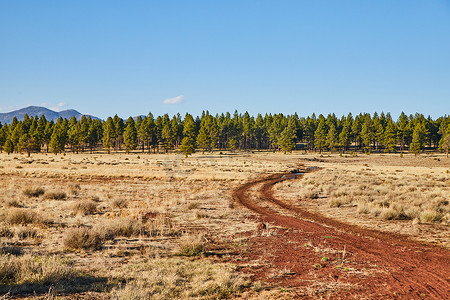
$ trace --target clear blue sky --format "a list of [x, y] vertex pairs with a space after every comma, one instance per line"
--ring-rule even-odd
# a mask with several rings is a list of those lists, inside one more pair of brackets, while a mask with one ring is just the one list
[[420, 112], [435, 117], [450, 113], [450, 1], [440, 0], [312, 1], [288, 0], [156, 1], [15, 1], [0, 0], [0, 113], [31, 105], [40, 105], [61, 110], [71, 108], [103, 118], [116, 114], [124, 118], [151, 112], [156, 115], [190, 112], [195, 115], [206, 109], [213, 113], [237, 110], [254, 114], [267, 112], [305, 115], [334, 112], [338, 115], [363, 112], [391, 112], [395, 118], [402, 111], [409, 113]]

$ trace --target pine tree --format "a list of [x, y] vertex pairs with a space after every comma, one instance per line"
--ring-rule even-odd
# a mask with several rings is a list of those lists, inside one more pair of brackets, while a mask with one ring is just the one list
[[419, 121], [418, 121], [413, 131], [413, 136], [412, 141], [410, 145], [410, 151], [416, 155], [423, 149], [424, 129], [424, 128], [423, 124]]
[[346, 151], [350, 144], [350, 138], [349, 127], [345, 125], [339, 134], [339, 145], [341, 148], [342, 149], [342, 153]]
[[277, 142], [282, 151], [286, 154], [288, 152], [292, 152], [293, 149], [295, 149], [296, 129], [295, 119], [291, 118], [288, 123], [288, 125], [284, 128], [279, 137], [278, 142]]
[[364, 149], [366, 152], [370, 152], [370, 146], [372, 142], [374, 135], [372, 124], [372, 122], [369, 114], [367, 114], [361, 128], [361, 137], [364, 145]]
[[6, 124], [3, 126], [2, 127], [0, 122], [0, 152], [3, 151], [3, 148], [6, 142], [8, 136], [6, 131], [7, 129]]
[[55, 125], [53, 131], [50, 141], [50, 151], [55, 154], [56, 154], [60, 153], [64, 151], [66, 139], [65, 137], [64, 126], [61, 119], [58, 119], [58, 121]]
[[99, 141], [101, 140], [102, 132], [102, 124], [100, 120], [94, 119], [95, 120], [90, 120], [90, 122], [87, 136], [87, 140], [89, 147], [91, 155], [92, 154]]
[[336, 128], [334, 124], [332, 123], [329, 128], [327, 136], [327, 145], [330, 150], [331, 151], [335, 150], [335, 149], [338, 144], [338, 140]]
[[396, 139], [397, 134], [395, 124], [392, 120], [389, 120], [387, 124], [386, 129], [384, 132], [383, 141], [383, 143], [385, 147], [385, 152], [390, 152], [395, 151], [395, 147], [397, 142], [397, 137]]
[[450, 122], [447, 124], [443, 123], [441, 126], [440, 132], [442, 133], [442, 137], [440, 140], [439, 144], [439, 148], [441, 151], [445, 151], [447, 159], [449, 157], [450, 141]]
[[165, 119], [165, 122], [163, 126], [162, 132], [163, 146], [166, 152], [173, 149], [174, 148], [175, 136], [172, 125], [170, 120], [168, 118], [167, 122]]
[[115, 145], [116, 131], [114, 126], [115, 126], [112, 118], [108, 117], [106, 121], [103, 124], [103, 147], [107, 149], [108, 154], [110, 153], [110, 149]]
[[7, 138], [4, 146], [4, 150], [8, 155], [14, 151], [14, 145], [10, 138]]
[[40, 145], [39, 141], [36, 140], [36, 138], [31, 136], [27, 133], [24, 133], [19, 140], [18, 149], [19, 152], [26, 151], [28, 156], [29, 157], [32, 152], [39, 152], [40, 150]]
[[137, 131], [135, 126], [135, 122], [132, 117], [131, 118], [130, 116], [126, 122], [126, 126], [125, 130], [123, 134], [124, 143], [126, 148], [126, 151], [128, 154], [131, 150], [135, 150], [137, 146]]
[[186, 114], [184, 121], [183, 132], [183, 137], [180, 149], [185, 155], [186, 158], [190, 155], [195, 152], [195, 123], [193, 118], [190, 114]]
[[316, 149], [318, 149], [320, 153], [323, 151], [327, 144], [327, 131], [325, 123], [325, 119], [320, 114], [319, 119], [320, 119], [316, 130], [314, 134], [314, 140], [315, 138], [314, 144]]

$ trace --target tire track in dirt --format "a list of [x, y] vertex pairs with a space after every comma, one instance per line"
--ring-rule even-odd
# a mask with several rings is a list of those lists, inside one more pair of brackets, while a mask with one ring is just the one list
[[[263, 220], [285, 228], [300, 230], [297, 234], [299, 240], [305, 236], [301, 231], [306, 231], [315, 238], [333, 237], [327, 241], [332, 248], [339, 249], [346, 248], [358, 261], [371, 261], [388, 271], [389, 276], [383, 278], [384, 284], [394, 290], [402, 291], [401, 294], [412, 298], [418, 298], [450, 299], [450, 250], [433, 245], [411, 240], [406, 236], [367, 229], [335, 220], [288, 204], [275, 197], [272, 189], [275, 184], [296, 177], [295, 175], [288, 175], [278, 174], [244, 184], [235, 191], [233, 195], [235, 200], [249, 209], [261, 215]], [[260, 184], [259, 195], [262, 199], [283, 209], [291, 216], [276, 212], [269, 208], [261, 206], [249, 195], [249, 191]], [[377, 295], [377, 290], [372, 290], [371, 295]], [[381, 282], [378, 277], [377, 282]]]

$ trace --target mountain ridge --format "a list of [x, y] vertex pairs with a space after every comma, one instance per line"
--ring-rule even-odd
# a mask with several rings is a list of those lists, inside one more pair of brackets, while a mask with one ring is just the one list
[[30, 106], [23, 108], [5, 113], [0, 113], [0, 122], [3, 124], [10, 124], [15, 116], [19, 121], [23, 119], [26, 113], [30, 118], [36, 116], [41, 117], [43, 114], [48, 121], [52, 120], [56, 121], [60, 117], [69, 119], [75, 116], [77, 120], [80, 120], [82, 116], [91, 117], [94, 119], [100, 119], [100, 118], [93, 116], [81, 113], [73, 109], [69, 109], [58, 112], [52, 110], [45, 107], [37, 106]]

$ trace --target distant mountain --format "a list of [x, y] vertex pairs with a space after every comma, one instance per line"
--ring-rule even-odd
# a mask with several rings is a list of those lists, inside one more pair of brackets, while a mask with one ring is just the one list
[[[52, 120], [56, 121], [60, 117], [69, 119], [75, 116], [78, 121], [84, 114], [72, 109], [57, 112], [44, 107], [34, 106], [30, 106], [25, 108], [6, 113], [0, 113], [0, 122], [3, 124], [7, 123], [7, 124], [11, 123], [14, 117], [17, 117], [18, 120], [23, 120], [26, 113], [30, 117], [45, 115], [44, 116], [48, 121]], [[90, 116], [94, 119], [99, 119], [98, 117]], [[91, 115], [86, 115], [87, 118]]]

